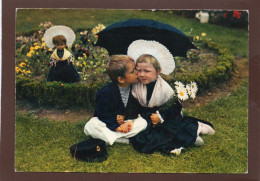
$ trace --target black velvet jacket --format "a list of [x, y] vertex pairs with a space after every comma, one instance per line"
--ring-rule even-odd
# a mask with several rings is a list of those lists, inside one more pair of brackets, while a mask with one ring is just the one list
[[96, 97], [96, 107], [94, 115], [94, 117], [98, 117], [102, 122], [106, 123], [106, 125], [109, 129], [113, 131], [118, 127], [121, 126], [117, 123], [116, 116], [119, 115], [123, 115], [125, 116], [125, 120], [130, 119], [135, 119], [137, 118], [139, 113], [141, 113], [141, 106], [137, 100], [135, 99], [131, 93], [131, 88], [130, 91], [128, 101], [126, 107], [124, 107], [124, 105], [122, 101], [120, 92], [118, 87], [115, 83], [111, 82], [98, 91]]

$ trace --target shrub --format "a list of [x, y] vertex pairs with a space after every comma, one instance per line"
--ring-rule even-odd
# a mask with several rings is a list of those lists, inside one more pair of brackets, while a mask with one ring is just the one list
[[224, 47], [209, 39], [197, 36], [193, 37], [194, 42], [198, 48], [205, 47], [209, 49], [213, 50], [218, 53], [218, 57], [216, 66], [214, 68], [210, 69], [205, 69], [204, 71], [197, 73], [193, 73], [188, 75], [182, 76], [184, 75], [172, 75], [171, 79], [168, 78], [167, 80], [172, 86], [175, 81], [180, 81], [186, 84], [187, 84], [192, 81], [194, 81], [198, 84], [199, 90], [199, 91], [210, 88], [213, 85], [223, 82], [227, 80], [231, 77], [233, 69], [234, 69], [234, 62], [235, 58], [231, 51]]
[[209, 15], [209, 23], [216, 24], [224, 26], [240, 28], [248, 28], [248, 12], [246, 11], [230, 10], [226, 10], [224, 11], [208, 11]]
[[92, 85], [80, 83], [71, 84], [59, 82], [53, 81], [55, 82], [37, 81], [17, 74], [16, 79], [16, 99], [24, 99], [28, 100], [37, 105], [44, 106], [50, 106], [60, 108], [66, 108], [74, 106], [82, 106], [88, 108], [92, 108], [95, 104], [95, 95], [97, 90], [104, 86], [105, 82], [99, 82], [99, 84]]

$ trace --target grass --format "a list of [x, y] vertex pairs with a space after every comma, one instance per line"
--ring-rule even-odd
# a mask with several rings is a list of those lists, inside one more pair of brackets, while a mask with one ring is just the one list
[[101, 23], [108, 26], [116, 22], [126, 20], [130, 18], [138, 18], [151, 19], [172, 25], [184, 32], [185, 34], [198, 35], [200, 36], [202, 32], [206, 32], [207, 37], [223, 45], [231, 50], [235, 55], [244, 57], [248, 57], [248, 31], [220, 26], [211, 24], [202, 24], [196, 19], [188, 19], [174, 14], [170, 14], [169, 11], [161, 11], [139, 10], [130, 10], [86, 9], [18, 9], [16, 19], [16, 32], [18, 35], [26, 33], [33, 31], [38, 30], [38, 25], [47, 21], [51, 21], [55, 25], [66, 25], [71, 27], [75, 31], [82, 29], [92, 28], [99, 23]]
[[150, 155], [137, 153], [130, 145], [116, 144], [107, 148], [109, 156], [107, 160], [101, 163], [91, 163], [74, 160], [69, 153], [69, 147], [74, 144], [87, 138], [83, 132], [83, 127], [87, 119], [76, 123], [50, 121], [46, 119], [42, 119], [29, 115], [16, 114], [16, 137], [15, 160], [15, 167], [16, 171], [36, 172], [116, 172], [147, 173], [246, 173], [248, 166], [248, 157], [247, 153], [248, 141], [248, 94], [247, 81], [240, 88], [235, 91], [229, 96], [215, 101], [205, 106], [186, 112], [190, 115], [212, 122], [215, 126], [216, 134], [213, 136], [202, 136], [206, 144], [201, 147], [191, 147], [179, 156], [165, 156], [158, 153]]

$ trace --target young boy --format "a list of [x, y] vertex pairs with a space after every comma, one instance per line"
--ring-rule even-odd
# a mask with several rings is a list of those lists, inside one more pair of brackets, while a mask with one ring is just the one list
[[131, 84], [137, 81], [137, 72], [136, 72], [134, 60], [130, 57], [126, 55], [113, 55], [110, 59], [107, 65], [107, 72], [112, 82], [103, 87], [102, 89], [97, 92], [96, 101], [96, 107], [94, 117], [89, 120], [86, 124], [84, 128], [84, 133], [98, 139], [104, 140], [107, 144], [112, 145], [116, 140], [120, 140], [122, 138], [129, 138], [134, 136], [145, 129], [148, 123], [138, 114], [141, 113], [141, 107], [138, 101], [132, 96], [131, 91]]

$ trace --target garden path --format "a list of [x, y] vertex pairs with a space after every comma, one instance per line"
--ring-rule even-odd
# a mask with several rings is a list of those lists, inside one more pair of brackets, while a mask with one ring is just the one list
[[[244, 80], [248, 79], [248, 62], [246, 58], [237, 57], [235, 62], [236, 66], [235, 70], [230, 81], [215, 86], [208, 90], [203, 92], [199, 95], [193, 100], [189, 100], [183, 103], [183, 108], [190, 110], [193, 108], [205, 105], [217, 99], [228, 96], [230, 95], [232, 91], [240, 86]], [[28, 102], [20, 100], [16, 102], [16, 111], [23, 114], [29, 113], [37, 117], [47, 118], [51, 120], [60, 121], [67, 121], [74, 122], [86, 120], [87, 121], [93, 114], [93, 110], [86, 110], [81, 108], [73, 109], [67, 109], [63, 110], [59, 109], [36, 107], [32, 105]]]

